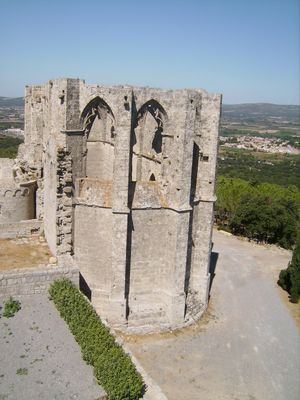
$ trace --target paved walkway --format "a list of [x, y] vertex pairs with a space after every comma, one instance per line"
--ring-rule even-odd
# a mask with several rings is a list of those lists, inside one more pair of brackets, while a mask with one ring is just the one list
[[[94, 381], [92, 370], [82, 359], [80, 350], [64, 321], [60, 317], [52, 302], [48, 300], [46, 295], [20, 296], [22, 308], [13, 318], [7, 318], [1, 317], [0, 322], [0, 400], [94, 400], [102, 398], [104, 393], [100, 386]], [[0, 298], [0, 307], [3, 307], [3, 298]]]
[[195, 326], [172, 334], [153, 335], [145, 338], [135, 337], [128, 341], [128, 345], [142, 365], [161, 388], [170, 400], [300, 400], [299, 378], [300, 374], [299, 330], [286, 305], [282, 302], [276, 282], [278, 271], [287, 264], [290, 257], [289, 252], [272, 247], [268, 248], [243, 241], [215, 231], [213, 251], [218, 255], [218, 259], [211, 294], [209, 311], [203, 320]]

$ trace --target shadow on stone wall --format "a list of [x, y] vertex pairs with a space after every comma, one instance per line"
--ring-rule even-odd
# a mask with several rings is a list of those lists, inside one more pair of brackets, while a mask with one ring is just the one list
[[81, 274], [80, 272], [79, 274], [79, 287], [81, 292], [91, 301], [91, 290], [84, 278]]

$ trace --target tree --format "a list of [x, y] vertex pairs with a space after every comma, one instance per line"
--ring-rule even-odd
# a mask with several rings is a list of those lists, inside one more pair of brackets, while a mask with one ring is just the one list
[[217, 186], [216, 190], [217, 198], [216, 211], [216, 215], [217, 223], [226, 225], [235, 214], [239, 206], [243, 201], [254, 193], [254, 190], [249, 183], [241, 179], [231, 178], [220, 176], [217, 180]]
[[295, 243], [297, 236], [297, 209], [294, 203], [290, 199], [286, 204], [273, 200], [262, 194], [257, 194], [251, 197], [240, 204], [234, 216], [231, 220], [229, 226], [232, 233], [248, 237], [248, 238], [267, 243], [277, 243], [285, 248], [291, 248]]

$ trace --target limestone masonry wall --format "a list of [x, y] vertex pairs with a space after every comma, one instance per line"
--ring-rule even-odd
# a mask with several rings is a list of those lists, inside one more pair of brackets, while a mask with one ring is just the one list
[[[91, 300], [99, 313], [114, 327], [132, 332], [146, 332], [179, 327], [199, 318], [207, 307], [210, 276], [209, 270], [213, 213], [215, 198], [215, 178], [221, 96], [198, 89], [170, 90], [125, 86], [112, 86], [89, 85], [79, 79], [61, 79], [50, 81], [44, 85], [27, 87], [25, 99], [25, 141], [13, 166], [18, 186], [33, 183], [34, 211], [34, 216], [28, 213], [26, 218], [35, 216], [42, 224], [51, 252], [60, 259], [71, 257], [78, 266], [83, 277], [91, 292]], [[19, 205], [10, 203], [14, 210]], [[14, 221], [11, 213], [8, 223]]]
[[66, 267], [47, 266], [43, 267], [37, 268], [17, 269], [8, 271], [0, 271], [0, 295], [10, 296], [19, 295], [23, 295], [39, 293], [47, 293], [50, 284], [56, 280], [64, 278], [71, 280], [78, 288], [79, 284], [79, 269], [72, 267]]

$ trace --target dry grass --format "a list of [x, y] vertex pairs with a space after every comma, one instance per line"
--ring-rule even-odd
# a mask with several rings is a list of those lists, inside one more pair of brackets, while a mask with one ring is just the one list
[[7, 270], [23, 268], [38, 267], [39, 265], [43, 265], [48, 264], [50, 255], [52, 255], [49, 249], [47, 244], [44, 240], [37, 237], [32, 237], [28, 238], [8, 239], [0, 239], [0, 270]]

